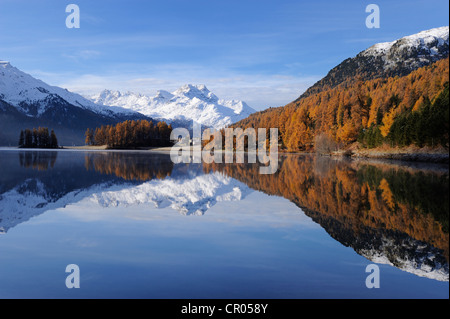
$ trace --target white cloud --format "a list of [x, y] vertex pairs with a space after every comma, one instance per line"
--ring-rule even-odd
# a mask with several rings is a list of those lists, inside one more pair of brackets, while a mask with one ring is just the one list
[[101, 55], [101, 52], [94, 50], [80, 50], [70, 54], [63, 53], [62, 56], [68, 58], [69, 58], [75, 61], [85, 60], [98, 57]]

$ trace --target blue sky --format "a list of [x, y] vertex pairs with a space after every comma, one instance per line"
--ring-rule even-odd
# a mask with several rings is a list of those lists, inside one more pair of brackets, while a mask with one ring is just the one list
[[[443, 0], [383, 1], [348, 0], [344, 1], [254, 0], [165, 0], [129, 1], [105, 0], [41, 0], [37, 1], [11, 0], [0, 0], [0, 59], [10, 61], [14, 66], [53, 85], [61, 86], [83, 94], [95, 93], [105, 88], [153, 94], [159, 89], [171, 91], [186, 83], [204, 84], [221, 98], [243, 100], [256, 109], [283, 105], [291, 101], [343, 60], [379, 42], [389, 41], [424, 30], [449, 24], [449, 2]], [[369, 30], [365, 24], [366, 16], [365, 7], [373, 2], [380, 7], [381, 28]], [[65, 23], [67, 15], [64, 8], [71, 3], [77, 4], [81, 10], [80, 29], [67, 29]]]

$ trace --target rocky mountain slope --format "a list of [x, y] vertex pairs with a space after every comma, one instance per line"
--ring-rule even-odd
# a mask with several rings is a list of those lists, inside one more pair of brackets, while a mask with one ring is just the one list
[[347, 81], [352, 81], [356, 78], [364, 81], [382, 77], [404, 76], [421, 67], [428, 65], [445, 58], [449, 56], [449, 27], [445, 26], [420, 32], [391, 42], [379, 43], [374, 45], [358, 54], [354, 57], [345, 60], [337, 66], [330, 70], [327, 75], [316, 83], [300, 96], [298, 100], [316, 93], [335, 87], [340, 84]]

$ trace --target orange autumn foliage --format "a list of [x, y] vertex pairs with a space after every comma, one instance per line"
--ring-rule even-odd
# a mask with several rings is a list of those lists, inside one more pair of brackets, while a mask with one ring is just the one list
[[313, 150], [315, 136], [319, 134], [325, 134], [335, 140], [339, 145], [344, 146], [356, 141], [359, 132], [373, 125], [382, 125], [381, 131], [384, 138], [388, 134], [395, 117], [408, 110], [417, 109], [425, 98], [433, 101], [449, 81], [449, 59], [447, 58], [428, 66], [417, 69], [406, 76], [400, 77], [379, 78], [367, 81], [362, 81], [357, 78], [332, 88], [299, 99], [283, 107], [271, 108], [254, 114], [232, 125], [233, 128], [239, 127], [243, 129], [250, 127], [257, 128], [278, 128], [281, 147], [288, 151]]
[[[291, 201], [300, 207], [309, 216], [314, 216], [317, 222], [326, 224], [331, 220], [339, 222], [347, 231], [357, 235], [366, 231], [402, 233], [420, 241], [426, 242], [442, 251], [448, 262], [449, 250], [449, 235], [443, 220], [448, 219], [448, 211], [433, 199], [412, 195], [416, 199], [425, 201], [421, 205], [406, 198], [411, 192], [401, 193], [406, 189], [415, 190], [418, 185], [422, 185], [426, 174], [419, 172], [411, 172], [399, 167], [386, 164], [368, 165], [353, 163], [349, 164], [343, 161], [334, 161], [306, 156], [300, 157], [288, 155], [280, 158], [279, 167], [277, 173], [272, 175], [260, 175], [258, 165], [244, 164], [220, 164], [214, 163], [205, 165], [205, 171], [218, 171], [236, 179], [246, 184], [253, 189], [272, 195], [281, 196]], [[428, 176], [428, 181], [434, 181], [440, 188], [448, 182], [448, 175], [437, 175]], [[405, 183], [397, 195], [393, 193], [394, 188], [389, 184], [395, 182], [398, 189], [398, 182]], [[434, 212], [428, 209], [433, 205], [437, 205]], [[436, 216], [436, 211], [440, 214], [445, 214], [440, 217]]]

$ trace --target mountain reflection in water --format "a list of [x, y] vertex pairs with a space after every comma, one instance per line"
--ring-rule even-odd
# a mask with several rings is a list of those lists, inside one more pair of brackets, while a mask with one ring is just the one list
[[157, 207], [171, 207], [186, 215], [203, 215], [219, 201], [240, 201], [252, 190], [284, 197], [298, 206], [333, 238], [373, 262], [391, 265], [414, 274], [442, 281], [448, 281], [449, 244], [448, 223], [449, 216], [448, 169], [415, 168], [389, 163], [335, 160], [329, 158], [294, 155], [280, 156], [278, 171], [272, 175], [260, 175], [258, 164], [173, 164], [167, 154], [150, 154], [143, 152], [86, 152], [20, 151], [3, 153], [0, 159], [0, 166], [6, 170], [0, 177], [0, 233], [5, 233], [11, 228], [51, 209], [56, 209], [91, 196], [100, 206], [120, 205], [127, 201], [136, 204], [151, 202]]
[[361, 161], [334, 160], [326, 157], [294, 156], [281, 156], [277, 173], [272, 175], [258, 175], [258, 165], [240, 164], [211, 164], [203, 166], [206, 172], [221, 172], [246, 184], [253, 189], [272, 195], [282, 196], [299, 206], [306, 214], [319, 224], [335, 239], [344, 245], [351, 247], [359, 254], [374, 262], [389, 264], [412, 273], [444, 281], [449, 281], [449, 235], [448, 230], [449, 208], [449, 189], [448, 171], [444, 169], [435, 170], [410, 168], [390, 163], [380, 163]]

